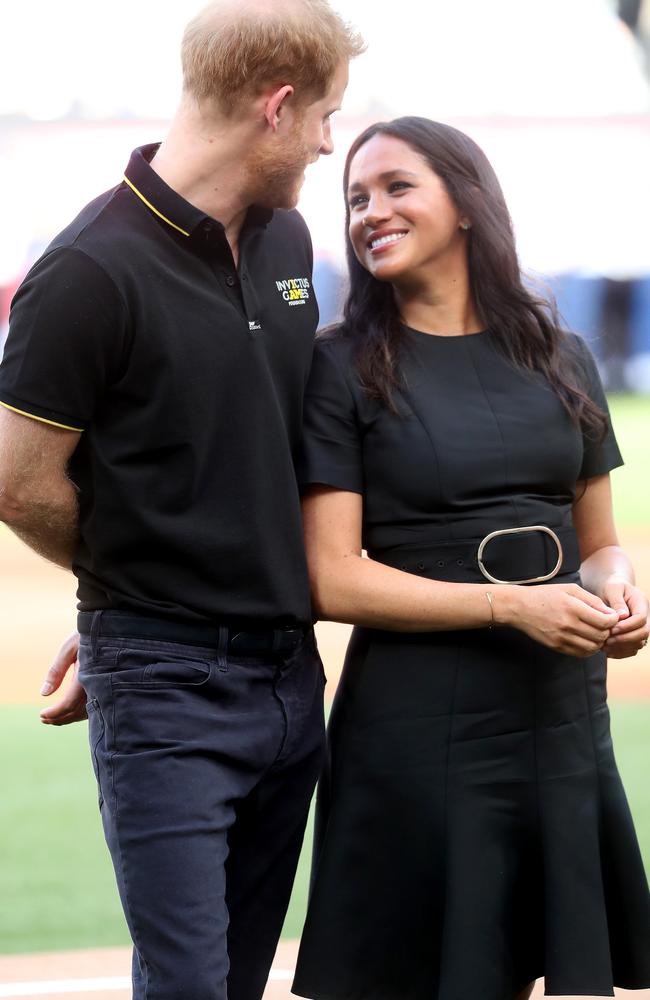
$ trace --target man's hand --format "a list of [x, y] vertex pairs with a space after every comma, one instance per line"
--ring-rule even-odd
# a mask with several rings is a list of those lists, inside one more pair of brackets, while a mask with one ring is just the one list
[[73, 675], [62, 699], [50, 708], [45, 709], [40, 713], [41, 721], [45, 724], [59, 726], [86, 719], [86, 694], [77, 677], [78, 669], [77, 660], [79, 645], [79, 635], [75, 631], [64, 641], [48, 671], [40, 692], [45, 697], [58, 690], [69, 668], [73, 667]]

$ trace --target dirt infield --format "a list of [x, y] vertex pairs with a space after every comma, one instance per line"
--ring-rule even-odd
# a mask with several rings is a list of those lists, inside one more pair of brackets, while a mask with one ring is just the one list
[[[103, 949], [94, 951], [62, 952], [28, 956], [0, 957], [0, 997], [15, 997], [22, 996], [41, 997], [57, 995], [65, 1000], [127, 1000], [132, 994], [125, 981], [129, 976], [130, 954], [129, 949]], [[271, 976], [263, 1000], [295, 1000], [290, 990], [298, 942], [288, 941], [280, 943]], [[622, 1000], [650, 1000], [650, 990], [635, 991], [617, 990], [616, 997]], [[543, 983], [539, 980], [533, 994], [534, 1000], [539, 1000], [543, 995]], [[587, 996], [580, 1000], [590, 1000]]]
[[[14, 956], [0, 957], [0, 997], [28, 996], [43, 997], [55, 995], [71, 1000], [128, 1000], [132, 993], [126, 982], [130, 974], [130, 949], [122, 948], [104, 949], [46, 953], [27, 956]], [[280, 943], [270, 979], [263, 1000], [288, 1000], [293, 996], [290, 991], [298, 942], [290, 941]]]
[[[74, 626], [75, 614], [74, 581], [71, 575], [41, 560], [5, 530], [0, 529], [0, 634], [2, 638], [2, 680], [0, 684], [0, 704], [35, 704], [39, 702], [38, 692], [44, 674], [61, 640]], [[650, 698], [650, 645], [641, 654], [627, 661], [610, 661], [609, 697], [630, 699]], [[349, 627], [332, 623], [320, 623], [317, 627], [319, 643], [329, 681], [326, 689], [330, 698], [334, 693], [349, 633]], [[650, 528], [629, 530], [622, 534], [622, 544], [633, 557], [637, 570], [639, 584], [650, 593]]]

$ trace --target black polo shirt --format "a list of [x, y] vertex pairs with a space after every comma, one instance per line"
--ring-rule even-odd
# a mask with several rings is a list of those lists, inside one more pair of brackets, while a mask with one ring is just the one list
[[74, 561], [80, 609], [121, 608], [176, 618], [295, 623], [311, 619], [293, 455], [300, 438], [303, 393], [310, 365], [318, 311], [311, 284], [312, 252], [308, 230], [297, 212], [250, 209], [241, 234], [239, 264], [236, 269], [222, 225], [185, 201], [164, 183], [149, 165], [155, 145], [134, 151], [122, 184], [93, 201], [51, 244], [20, 286], [12, 305], [9, 336], [0, 372], [0, 402], [22, 414], [83, 433], [70, 465], [70, 476], [79, 489], [81, 542]]

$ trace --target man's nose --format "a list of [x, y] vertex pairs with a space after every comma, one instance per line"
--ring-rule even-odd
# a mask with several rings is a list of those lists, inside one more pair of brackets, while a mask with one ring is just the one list
[[329, 155], [333, 153], [334, 147], [331, 132], [330, 122], [328, 120], [323, 127], [322, 142], [319, 151], [319, 155]]

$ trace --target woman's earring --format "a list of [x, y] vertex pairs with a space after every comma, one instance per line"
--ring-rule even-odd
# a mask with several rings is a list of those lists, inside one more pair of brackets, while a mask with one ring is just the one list
[[460, 223], [460, 227], [464, 230], [469, 230], [471, 227], [471, 223], [465, 220]]

